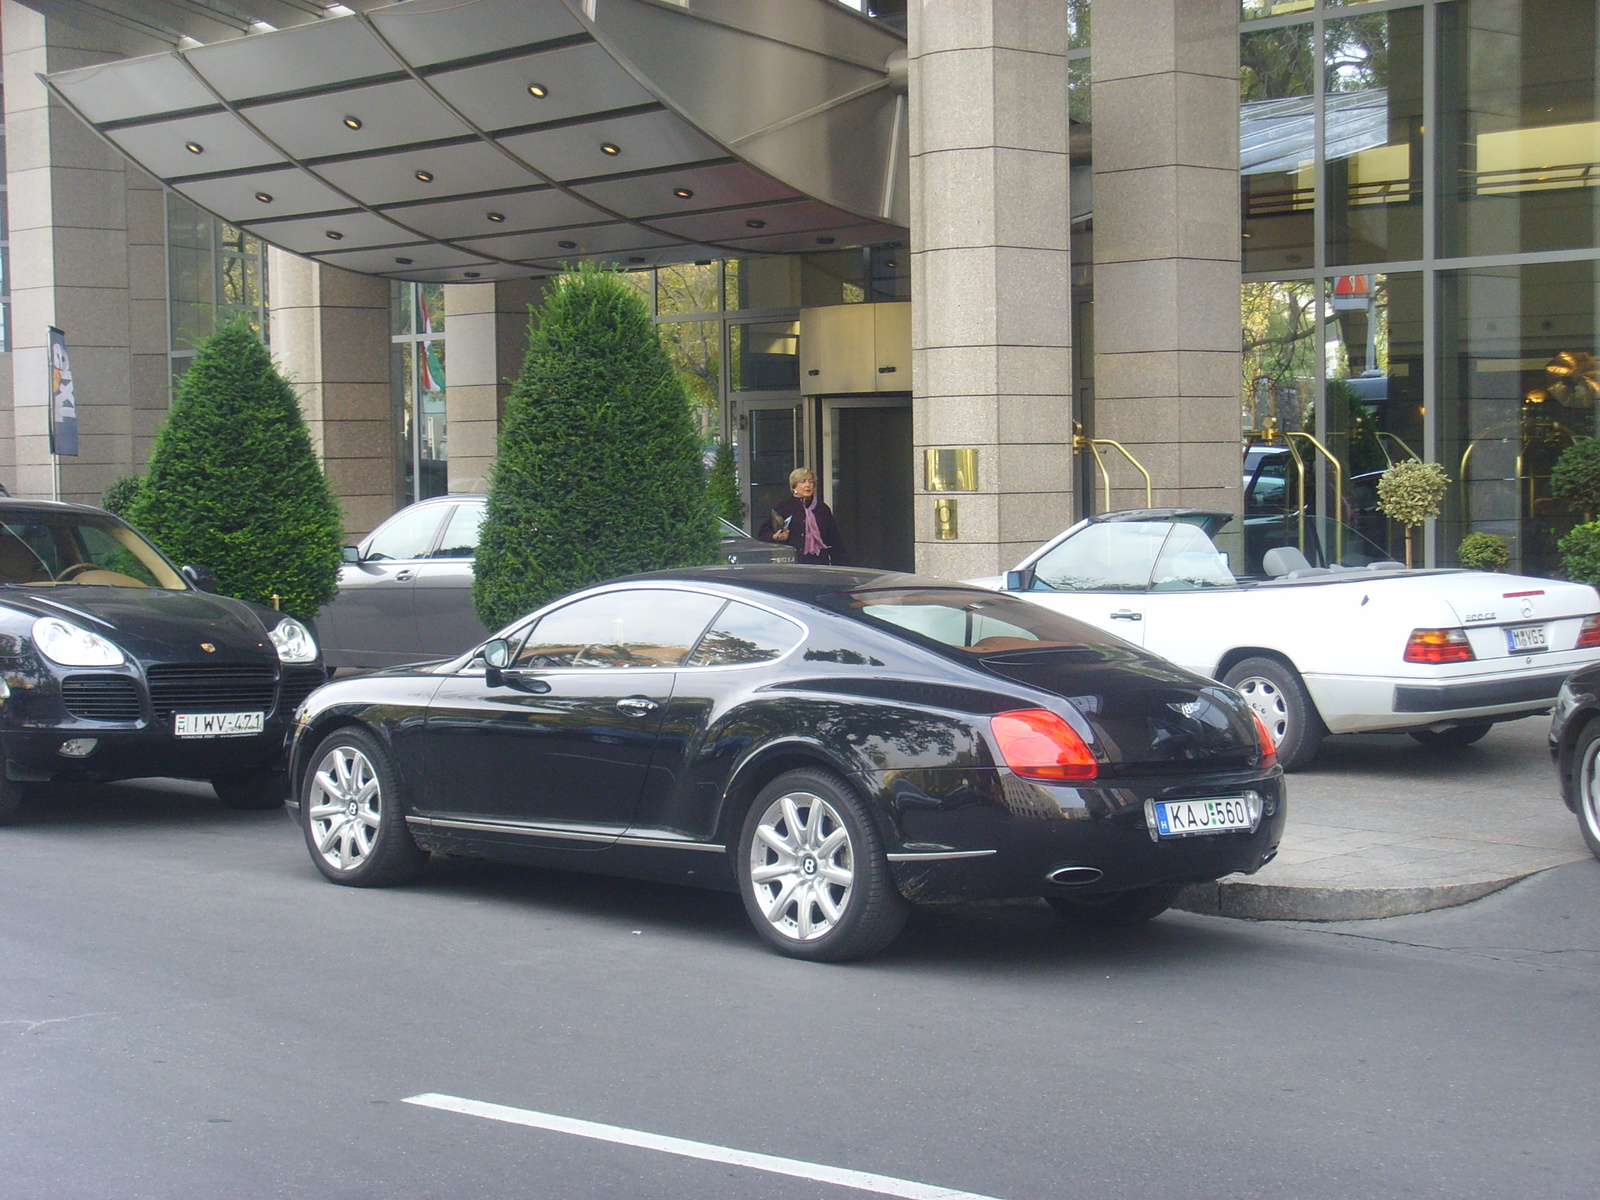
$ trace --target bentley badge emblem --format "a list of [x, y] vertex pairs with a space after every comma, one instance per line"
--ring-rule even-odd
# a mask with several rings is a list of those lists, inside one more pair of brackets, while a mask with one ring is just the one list
[[201, 649], [207, 653], [215, 653], [216, 649], [214, 644], [208, 642], [204, 642], [199, 645], [201, 645]]
[[1204, 708], [1204, 701], [1190, 701], [1180, 703], [1170, 703], [1166, 705], [1185, 719], [1192, 719]]

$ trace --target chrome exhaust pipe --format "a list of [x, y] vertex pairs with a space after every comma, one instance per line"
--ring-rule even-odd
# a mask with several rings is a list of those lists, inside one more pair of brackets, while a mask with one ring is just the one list
[[1049, 883], [1059, 886], [1081, 886], [1095, 883], [1103, 877], [1103, 872], [1095, 867], [1075, 865], [1062, 865], [1048, 871], [1045, 878]]

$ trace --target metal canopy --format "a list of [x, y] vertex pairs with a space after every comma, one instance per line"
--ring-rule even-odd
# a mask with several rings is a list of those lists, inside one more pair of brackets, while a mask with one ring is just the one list
[[404, 0], [398, 3], [208, 45], [53, 74], [45, 82], [93, 128], [172, 189], [271, 244], [349, 270], [399, 279], [452, 282], [545, 273], [581, 260], [633, 265], [903, 240], [908, 222], [904, 41], [894, 32], [827, 0]]

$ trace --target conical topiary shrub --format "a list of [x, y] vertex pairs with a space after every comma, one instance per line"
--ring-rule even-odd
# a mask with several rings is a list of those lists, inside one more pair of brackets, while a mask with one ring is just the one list
[[484, 522], [476, 551], [474, 597], [477, 613], [487, 627], [496, 628], [570, 590], [625, 573], [714, 562], [718, 542], [708, 500], [699, 443], [686, 395], [639, 294], [612, 272], [586, 266], [555, 281], [533, 323], [523, 368], [506, 406]]
[[734, 449], [731, 443], [723, 442], [718, 447], [708, 482], [708, 497], [715, 515], [737, 525], [742, 525], [745, 511], [738, 487]]
[[215, 573], [219, 593], [267, 605], [277, 594], [282, 611], [307, 619], [336, 594], [342, 536], [340, 514], [316, 457], [292, 386], [277, 370], [259, 337], [240, 319], [226, 324], [202, 343], [181, 381], [169, 416], [157, 436], [146, 475], [127, 517], [176, 562], [205, 565]]

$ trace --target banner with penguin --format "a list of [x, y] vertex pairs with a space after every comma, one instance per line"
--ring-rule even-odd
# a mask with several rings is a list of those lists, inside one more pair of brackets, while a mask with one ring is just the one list
[[51, 453], [58, 456], [78, 456], [78, 423], [73, 378], [63, 330], [49, 326], [48, 339], [50, 371], [50, 441]]

